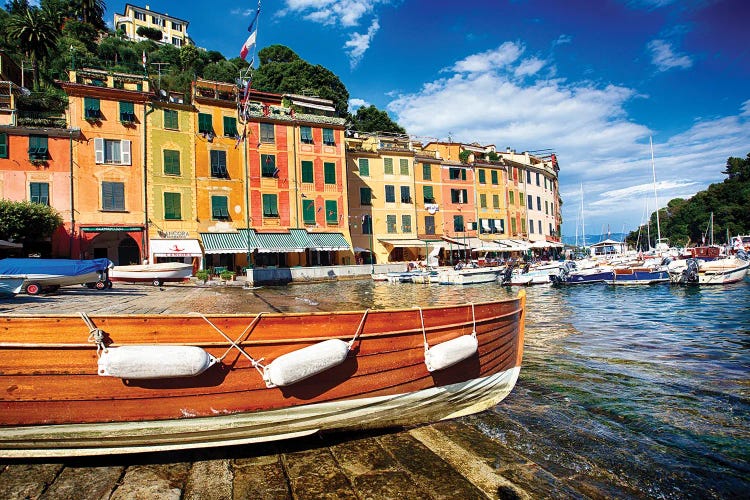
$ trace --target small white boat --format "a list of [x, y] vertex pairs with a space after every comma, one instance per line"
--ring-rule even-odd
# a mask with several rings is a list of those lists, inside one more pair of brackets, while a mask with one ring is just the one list
[[193, 274], [193, 268], [192, 264], [168, 262], [164, 263], [137, 265], [116, 266], [110, 271], [109, 276], [112, 281], [129, 282], [149, 282], [156, 286], [160, 286], [165, 282], [182, 282], [187, 280]]
[[500, 267], [466, 267], [458, 269], [451, 268], [440, 271], [438, 278], [439, 284], [461, 285], [487, 283], [496, 281], [501, 269]]
[[689, 259], [671, 264], [669, 268], [670, 279], [672, 283], [679, 284], [717, 285], [734, 283], [742, 280], [750, 271], [750, 261], [735, 256], [723, 259], [719, 259], [710, 261], [702, 261], [698, 259]]

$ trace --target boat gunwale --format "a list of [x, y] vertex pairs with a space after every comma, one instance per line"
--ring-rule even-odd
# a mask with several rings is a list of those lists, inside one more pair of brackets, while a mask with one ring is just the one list
[[[519, 294], [517, 296], [505, 299], [474, 303], [468, 302], [456, 305], [440, 305], [420, 307], [402, 308], [365, 309], [355, 310], [329, 311], [287, 312], [233, 313], [229, 314], [217, 313], [205, 314], [198, 312], [159, 314], [152, 313], [144, 314], [131, 313], [125, 314], [115, 314], [97, 313], [88, 315], [91, 319], [103, 317], [117, 319], [122, 318], [127, 319], [138, 318], [147, 319], [156, 318], [160, 319], [191, 318], [204, 316], [208, 318], [224, 318], [255, 317], [261, 314], [265, 317], [296, 317], [319, 316], [336, 316], [358, 314], [385, 312], [389, 313], [412, 312], [420, 309], [424, 312], [440, 309], [454, 309], [478, 307], [522, 300]], [[80, 318], [80, 313], [40, 314], [32, 314], [16, 313], [8, 314], [0, 313], [0, 320], [16, 318]]]
[[[332, 339], [350, 340], [352, 335], [337, 335], [335, 336], [312, 336], [276, 339], [257, 339], [253, 340], [249, 338], [241, 339], [239, 343], [246, 346], [251, 345], [256, 346], [322, 341]], [[36, 343], [0, 342], [0, 348], [54, 348], [75, 349], [84, 347], [88, 348], [92, 346], [91, 342], [73, 343]], [[367, 333], [363, 332], [358, 335], [357, 339], [391, 337], [407, 335], [412, 335], [422, 327], [407, 329], [371, 332]], [[222, 341], [209, 341], [178, 343], [163, 342], [157, 345], [214, 347], [225, 347], [230, 344], [226, 340]], [[475, 322], [469, 320], [459, 323], [452, 323], [424, 326], [425, 333], [441, 330], [457, 330]], [[523, 306], [497, 315], [484, 317], [476, 320], [476, 324], [484, 324], [523, 313]], [[23, 319], [43, 317], [34, 315], [13, 316], [11, 317]], [[133, 344], [113, 342], [106, 347], [115, 347]], [[65, 319], [81, 319], [69, 314]], [[154, 317], [167, 319], [162, 316], [154, 315]], [[191, 318], [200, 319], [200, 317], [187, 316]], [[136, 314], [128, 317], [141, 317]], [[417, 311], [417, 309], [410, 309], [406, 311]], [[56, 314], [54, 317], [59, 318]]]

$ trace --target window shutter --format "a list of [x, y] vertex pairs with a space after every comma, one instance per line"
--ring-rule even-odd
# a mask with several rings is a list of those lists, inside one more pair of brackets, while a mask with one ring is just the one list
[[114, 191], [115, 209], [120, 210], [125, 210], [124, 193], [124, 183], [114, 183]]
[[409, 175], [409, 170], [408, 159], [400, 159], [400, 174], [403, 175]]
[[426, 180], [431, 180], [431, 165], [427, 163], [423, 163], [423, 179]]
[[121, 143], [121, 165], [131, 165], [131, 141], [127, 140], [123, 140]]
[[301, 162], [302, 176], [302, 183], [314, 183], [313, 162], [305, 160]]
[[336, 180], [335, 163], [329, 163], [324, 163], [325, 184], [336, 184]]
[[337, 202], [334, 200], [325, 200], [326, 218], [326, 222], [330, 224], [334, 224], [338, 222], [338, 217]]
[[461, 180], [467, 180], [466, 169], [461, 169]]
[[369, 176], [369, 160], [365, 158], [361, 158], [360, 160], [359, 158], [359, 170], [360, 176], [365, 176], [365, 177]]
[[95, 164], [104, 164], [104, 138], [94, 138], [95, 156]]
[[8, 158], [8, 137], [7, 133], [0, 133], [0, 158]]
[[433, 190], [433, 186], [423, 186], [423, 195], [426, 203], [431, 203], [434, 198]]
[[393, 159], [391, 158], [384, 158], [384, 173], [387, 174], [393, 174]]
[[314, 200], [303, 200], [303, 220], [305, 224], [314, 224], [316, 221], [316, 217]]
[[464, 203], [468, 203], [468, 192], [465, 188], [464, 190], [461, 190], [462, 201], [460, 202]]

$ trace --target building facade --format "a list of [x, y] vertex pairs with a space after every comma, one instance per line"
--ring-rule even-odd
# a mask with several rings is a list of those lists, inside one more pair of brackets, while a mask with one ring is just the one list
[[144, 165], [144, 145], [147, 141], [145, 114], [150, 95], [148, 79], [143, 76], [113, 73], [98, 70], [82, 69], [69, 72], [69, 81], [59, 83], [68, 96], [67, 122], [71, 128], [80, 129], [80, 140], [73, 148], [75, 209], [79, 221], [74, 234], [81, 258], [107, 258], [120, 265], [139, 263], [147, 257], [147, 225]]
[[147, 4], [145, 7], [139, 7], [128, 3], [125, 5], [124, 14], [114, 14], [114, 26], [116, 31], [122, 31], [129, 39], [137, 42], [148, 39], [138, 34], [138, 28], [143, 27], [157, 29], [162, 32], [162, 38], [160, 43], [169, 44], [179, 47], [181, 47], [190, 41], [187, 33], [188, 21], [171, 16], [165, 13], [152, 12]]

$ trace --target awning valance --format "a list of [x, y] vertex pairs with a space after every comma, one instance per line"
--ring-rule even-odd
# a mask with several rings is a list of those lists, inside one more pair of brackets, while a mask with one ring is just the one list
[[217, 233], [209, 232], [200, 234], [206, 254], [243, 253], [254, 250], [258, 248], [258, 243], [254, 231], [242, 229], [236, 232], [226, 233]]
[[151, 239], [149, 243], [151, 254], [155, 257], [202, 257], [203, 253], [197, 239]]
[[424, 247], [430, 243], [419, 239], [379, 239], [378, 241], [386, 245], [399, 248], [420, 247]]
[[483, 252], [497, 252], [506, 250], [508, 248], [499, 244], [494, 241], [484, 240], [475, 237], [467, 238], [467, 245], [473, 250]]
[[506, 240], [495, 240], [496, 243], [505, 247], [502, 251], [525, 251], [529, 249], [529, 245], [527, 241], [519, 240], [508, 239]]
[[351, 248], [342, 233], [309, 233], [309, 236], [312, 241], [314, 250], [329, 251], [350, 250]]

